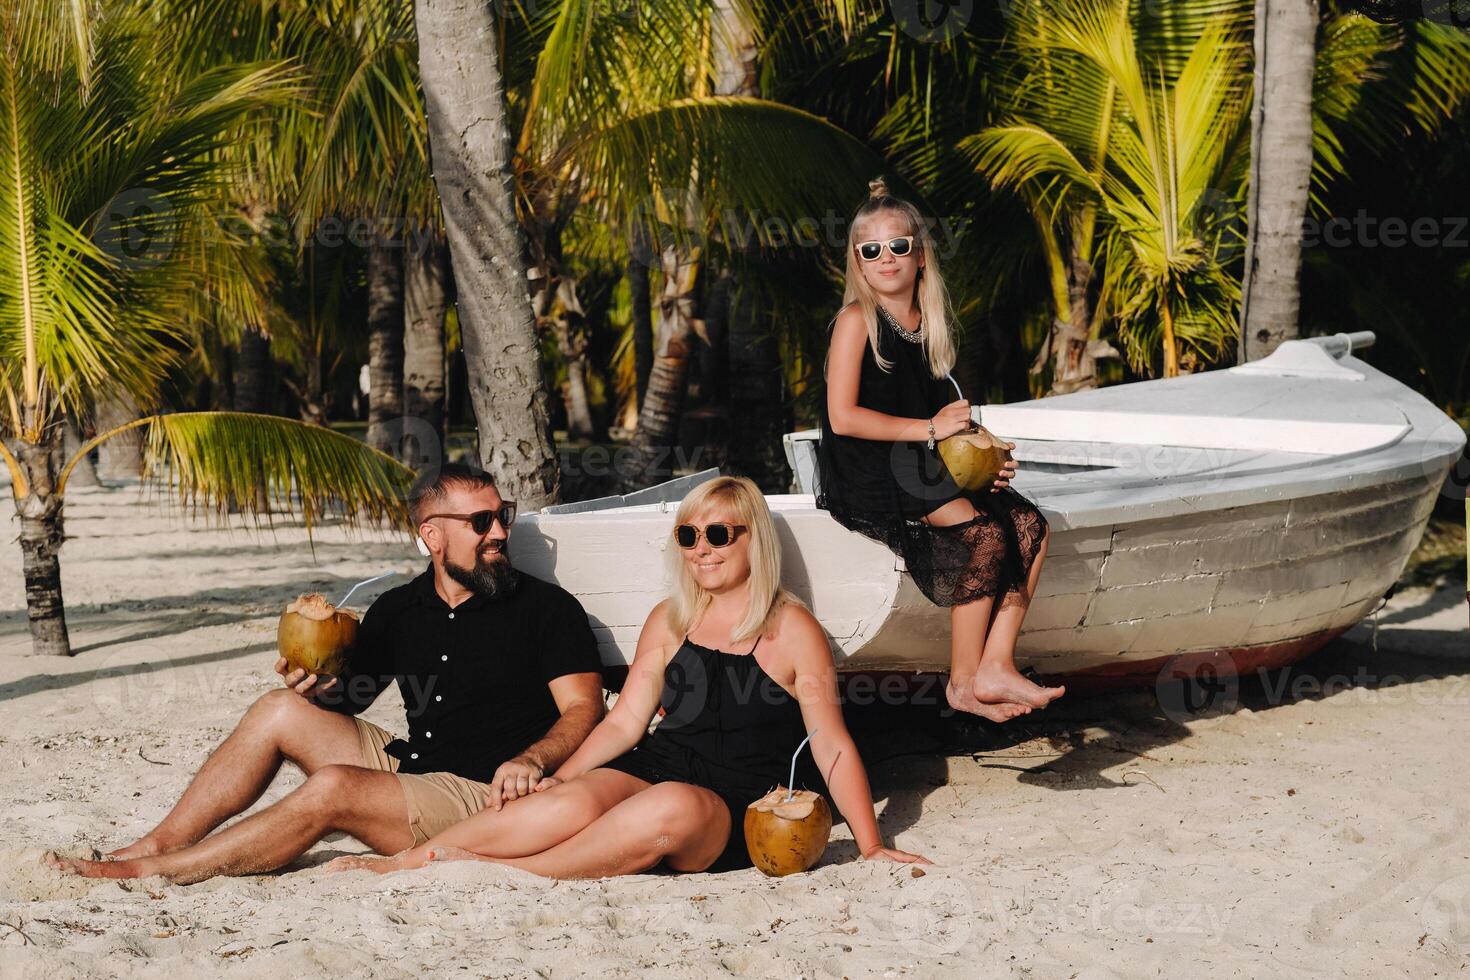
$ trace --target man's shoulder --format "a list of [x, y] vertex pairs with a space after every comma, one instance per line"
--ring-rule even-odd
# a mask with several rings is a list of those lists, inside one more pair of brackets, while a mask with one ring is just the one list
[[575, 595], [558, 584], [518, 570], [517, 597], [532, 604], [556, 609], [581, 608], [580, 602]]
[[369, 609], [375, 616], [401, 610], [412, 603], [417, 593], [417, 578], [409, 582], [390, 589], [380, 594], [370, 605]]

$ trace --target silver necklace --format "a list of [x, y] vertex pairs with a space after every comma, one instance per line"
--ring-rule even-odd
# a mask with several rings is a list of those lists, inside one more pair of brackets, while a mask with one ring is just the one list
[[921, 344], [924, 339], [925, 331], [922, 321], [922, 314], [919, 328], [911, 332], [902, 327], [893, 315], [880, 305], [876, 307], [878, 313], [892, 329], [896, 333], [907, 342], [914, 344]]

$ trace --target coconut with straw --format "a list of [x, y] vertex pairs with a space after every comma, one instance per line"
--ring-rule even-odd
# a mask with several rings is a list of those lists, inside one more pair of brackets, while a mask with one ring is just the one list
[[[754, 865], [766, 875], [778, 877], [808, 870], [819, 861], [829, 842], [832, 825], [831, 812], [824, 798], [816, 792], [779, 786], [748, 806], [744, 819], [744, 830], [748, 852]], [[813, 731], [798, 747], [792, 758], [788, 783], [794, 786], [796, 758], [817, 732]]]
[[[938, 442], [938, 452], [955, 483], [963, 489], [974, 492], [990, 488], [1013, 458], [1006, 443], [976, 423], [970, 430], [954, 434]], [[947, 375], [960, 399], [964, 398], [962, 391], [951, 375]]]
[[394, 573], [388, 572], [355, 584], [338, 603], [333, 604], [321, 593], [304, 593], [287, 605], [278, 624], [278, 652], [291, 668], [322, 676], [339, 675], [357, 638], [358, 616], [342, 607], [357, 589]]

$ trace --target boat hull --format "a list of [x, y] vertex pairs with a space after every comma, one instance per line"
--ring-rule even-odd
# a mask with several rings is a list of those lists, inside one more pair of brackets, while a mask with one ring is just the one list
[[[983, 409], [986, 426], [1015, 443], [1020, 470], [1014, 487], [1037, 503], [1051, 525], [1047, 557], [1016, 647], [1017, 664], [1084, 689], [1153, 684], [1193, 669], [1223, 674], [1285, 664], [1305, 656], [1368, 615], [1396, 582], [1421, 537], [1449, 470], [1465, 451], [1465, 432], [1423, 397], [1342, 350], [1331, 355], [1311, 342], [1287, 342], [1270, 358], [1239, 368]], [[950, 664], [950, 612], [927, 601], [886, 546], [839, 526], [807, 493], [767, 496], [782, 544], [784, 581], [812, 610], [826, 630], [839, 670], [852, 673], [941, 672]], [[667, 594], [673, 512], [687, 484], [661, 502], [595, 502], [528, 516], [518, 523], [511, 547], [517, 566], [562, 584], [582, 600], [609, 668], [628, 664], [646, 615]], [[816, 433], [788, 435], [787, 448], [799, 486], [810, 491]]]

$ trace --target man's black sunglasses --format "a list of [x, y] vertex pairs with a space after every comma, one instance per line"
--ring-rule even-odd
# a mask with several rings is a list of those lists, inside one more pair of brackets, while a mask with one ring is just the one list
[[498, 509], [478, 511], [470, 514], [438, 513], [425, 516], [424, 521], [440, 518], [451, 518], [468, 522], [476, 535], [483, 535], [489, 531], [494, 521], [498, 520], [507, 531], [514, 522], [518, 508], [515, 502], [505, 501]]

